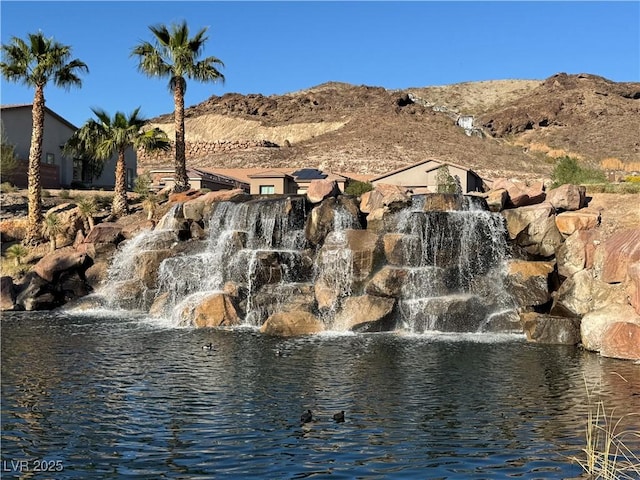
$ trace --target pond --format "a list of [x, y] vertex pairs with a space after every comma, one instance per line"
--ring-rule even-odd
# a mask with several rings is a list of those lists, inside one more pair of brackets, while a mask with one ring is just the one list
[[[332, 333], [289, 339], [265, 336], [250, 328], [224, 329], [168, 328], [147, 317], [117, 313], [70, 314], [48, 313], [3, 313], [2, 322], [2, 478], [25, 478], [36, 469], [49, 471], [34, 478], [78, 479], [95, 478], [413, 478], [447, 479], [568, 478], [580, 476], [581, 468], [571, 457], [582, 458], [588, 407], [587, 388], [622, 420], [620, 429], [634, 424], [626, 414], [640, 411], [640, 365], [602, 358], [574, 347], [530, 344], [518, 335], [425, 333], [421, 335]], [[314, 421], [301, 424], [300, 414], [311, 409]], [[338, 411], [345, 411], [345, 421], [337, 424], [332, 417]], [[638, 453], [640, 443], [627, 445]], [[211, 342], [212, 350], [201, 348]]]

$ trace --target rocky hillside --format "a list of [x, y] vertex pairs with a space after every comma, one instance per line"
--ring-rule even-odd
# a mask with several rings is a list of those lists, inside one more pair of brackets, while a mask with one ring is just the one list
[[[557, 74], [544, 81], [514, 80], [465, 83], [447, 86], [396, 90], [331, 82], [308, 90], [273, 96], [229, 94], [213, 97], [186, 110], [187, 166], [215, 168], [303, 166], [364, 174], [380, 174], [428, 158], [436, 158], [472, 168], [485, 178], [500, 177], [538, 178], [550, 174], [555, 157], [570, 154], [594, 166], [607, 159], [630, 171], [640, 168], [640, 83], [615, 83], [598, 76]], [[139, 170], [171, 165], [170, 156], [140, 155]], [[172, 113], [150, 120], [173, 136]], [[473, 116], [473, 133], [457, 126], [460, 115]]]

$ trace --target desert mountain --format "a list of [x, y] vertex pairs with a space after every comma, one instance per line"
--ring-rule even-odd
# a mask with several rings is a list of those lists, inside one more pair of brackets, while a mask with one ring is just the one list
[[[640, 169], [640, 83], [618, 83], [593, 75], [569, 75], [561, 73], [542, 81], [516, 80], [472, 82], [443, 86], [396, 90], [331, 82], [306, 90], [274, 96], [230, 94], [215, 96], [186, 110], [187, 165], [191, 167], [211, 168], [274, 167], [317, 167], [336, 172], [381, 174], [430, 157], [472, 168], [485, 178], [503, 177], [538, 178], [549, 174], [556, 157], [569, 154], [592, 166], [615, 160], [621, 169]], [[172, 165], [170, 156], [139, 155], [139, 170]], [[150, 123], [163, 129], [171, 136], [174, 132], [172, 113], [151, 119]]]

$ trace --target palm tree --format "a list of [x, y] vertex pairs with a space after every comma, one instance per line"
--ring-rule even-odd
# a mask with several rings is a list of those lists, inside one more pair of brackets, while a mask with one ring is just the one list
[[184, 112], [184, 97], [187, 85], [186, 78], [194, 79], [203, 82], [224, 81], [224, 75], [216, 68], [224, 65], [222, 61], [215, 57], [211, 56], [198, 60], [208, 37], [204, 36], [208, 28], [203, 28], [193, 37], [189, 39], [189, 30], [185, 21], [178, 25], [174, 24], [169, 28], [163, 24], [149, 27], [154, 36], [154, 44], [147, 42], [143, 42], [133, 48], [131, 56], [138, 57], [140, 71], [151, 77], [169, 77], [169, 89], [174, 95], [175, 154], [175, 172], [174, 176], [175, 184], [173, 188], [175, 192], [185, 191], [190, 188], [186, 168]]
[[71, 59], [71, 47], [58, 43], [52, 38], [45, 38], [42, 32], [29, 34], [26, 40], [15, 37], [11, 38], [11, 43], [1, 46], [3, 60], [0, 64], [3, 76], [10, 81], [24, 84], [35, 89], [32, 111], [32, 131], [28, 167], [28, 223], [24, 244], [35, 244], [41, 240], [42, 204], [40, 166], [44, 128], [45, 101], [44, 88], [51, 80], [56, 86], [68, 89], [72, 86], [82, 86], [78, 73], [89, 71], [86, 64], [77, 59]]
[[29, 252], [26, 247], [18, 243], [7, 248], [5, 255], [7, 258], [14, 259], [15, 265], [16, 267], [21, 265], [22, 259], [26, 257]]
[[58, 214], [52, 212], [47, 214], [44, 218], [43, 231], [44, 235], [47, 236], [50, 242], [50, 251], [53, 252], [57, 249], [57, 235], [61, 234], [64, 230], [64, 226]]
[[128, 214], [125, 152], [129, 147], [140, 148], [148, 151], [159, 150], [168, 150], [170, 146], [169, 140], [165, 132], [157, 128], [146, 130], [142, 130], [147, 120], [139, 116], [140, 106], [127, 117], [123, 112], [116, 112], [112, 119], [103, 109], [92, 109], [97, 118], [88, 120], [80, 129], [75, 132], [65, 145], [64, 151], [74, 155], [83, 155], [102, 160], [106, 160], [117, 154], [115, 173], [115, 185], [111, 213], [115, 217]]
[[86, 219], [87, 223], [85, 226], [87, 234], [94, 228], [94, 220], [93, 216], [98, 212], [98, 205], [94, 197], [87, 196], [82, 198], [78, 201], [77, 206], [82, 216]]

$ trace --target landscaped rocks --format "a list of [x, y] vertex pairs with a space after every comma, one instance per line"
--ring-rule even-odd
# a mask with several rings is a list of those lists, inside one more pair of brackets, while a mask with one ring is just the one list
[[532, 342], [548, 344], [554, 344], [575, 345], [580, 343], [580, 320], [575, 318], [560, 317], [530, 312], [521, 314], [521, 319], [524, 331], [528, 340]]
[[507, 289], [520, 307], [538, 306], [546, 303], [551, 299], [549, 290], [550, 280], [550, 276], [554, 270], [554, 262], [536, 262], [512, 260], [508, 263]]
[[[587, 349], [598, 352], [601, 350], [604, 337], [610, 326], [620, 322], [629, 323], [640, 325], [640, 317], [630, 305], [618, 304], [612, 304], [588, 313], [583, 316], [581, 324], [581, 337], [583, 346]], [[616, 336], [620, 335], [620, 332], [611, 332]]]
[[312, 180], [309, 184], [306, 194], [308, 201], [313, 204], [317, 204], [330, 197], [337, 197], [340, 193], [338, 185], [335, 180], [324, 180]]
[[632, 360], [640, 360], [640, 324], [628, 322], [615, 322], [607, 327], [602, 338], [600, 352], [601, 356]]
[[387, 265], [381, 268], [366, 285], [365, 290], [367, 294], [383, 297], [399, 298], [404, 287], [410, 275], [407, 269], [395, 267], [390, 265]]
[[640, 260], [640, 228], [636, 229], [628, 230], [616, 233], [602, 244], [603, 254], [603, 266], [601, 280], [608, 283], [624, 282], [627, 278], [627, 269], [630, 264]]
[[62, 276], [75, 274], [84, 279], [86, 270], [93, 264], [92, 258], [85, 254], [72, 250], [64, 249], [66, 250], [58, 250], [45, 256], [34, 266], [33, 271], [42, 278], [49, 282], [56, 283]]
[[597, 215], [592, 213], [574, 212], [563, 212], [556, 215], [555, 219], [558, 230], [565, 235], [570, 235], [579, 230], [587, 230], [596, 228], [597, 224]]
[[16, 293], [15, 288], [12, 277], [8, 276], [2, 276], [0, 279], [0, 311], [10, 311], [16, 309]]
[[325, 330], [324, 323], [313, 314], [307, 311], [289, 311], [287, 312], [279, 312], [269, 317], [260, 328], [261, 333], [286, 337], [295, 336], [307, 335], [319, 333]]
[[346, 299], [341, 310], [337, 315], [334, 322], [334, 328], [341, 330], [367, 331], [368, 332], [391, 330], [392, 326], [390, 315], [393, 309], [395, 302], [393, 298], [373, 296], [374, 295], [364, 295], [360, 296], [352, 296]]
[[493, 189], [486, 194], [485, 197], [489, 210], [493, 212], [501, 212], [505, 207], [509, 198], [507, 190], [502, 188]]
[[530, 254], [545, 257], [551, 257], [562, 243], [564, 239], [556, 226], [553, 206], [547, 202], [542, 204], [505, 210], [502, 213], [506, 220], [507, 229], [509, 234], [509, 238], [513, 240]]
[[393, 206], [397, 209], [410, 204], [410, 197], [407, 193], [407, 190], [403, 187], [395, 185], [383, 184], [377, 184], [372, 191], [366, 192], [361, 196], [360, 209], [363, 213], [370, 213], [377, 209], [385, 207]]
[[195, 326], [200, 328], [238, 325], [240, 321], [235, 308], [229, 298], [224, 293], [215, 293], [203, 298], [195, 304], [185, 306], [180, 313], [181, 322], [185, 325]]
[[578, 210], [586, 206], [586, 188], [583, 186], [579, 186], [570, 184], [566, 184], [558, 187], [547, 192], [546, 197], [546, 202], [552, 204], [555, 209], [561, 211], [573, 211]]

